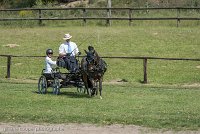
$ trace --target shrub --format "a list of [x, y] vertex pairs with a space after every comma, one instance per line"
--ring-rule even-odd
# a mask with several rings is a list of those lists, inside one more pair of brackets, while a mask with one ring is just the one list
[[20, 8], [33, 7], [31, 6], [35, 5], [36, 0], [25, 0], [27, 1], [21, 0], [10, 0], [10, 7], [13, 8]]

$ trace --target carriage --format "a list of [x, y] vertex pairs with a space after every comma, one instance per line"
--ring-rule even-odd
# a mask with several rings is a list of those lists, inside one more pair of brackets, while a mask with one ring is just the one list
[[[76, 87], [78, 92], [85, 92], [84, 83], [82, 79], [82, 75], [80, 69], [78, 72], [74, 73], [70, 72], [64, 73], [61, 72], [59, 67], [57, 67], [52, 70], [52, 73], [44, 73], [45, 69], [42, 70], [41, 75], [38, 82], [38, 93], [42, 94], [46, 94], [47, 92], [47, 88], [52, 87], [52, 90], [53, 94], [57, 95], [60, 94], [60, 89], [63, 88]], [[63, 67], [63, 65], [61, 64], [58, 66]], [[80, 66], [79, 62], [78, 63]]]
[[[51, 74], [45, 74], [43, 69], [40, 77], [38, 83], [38, 92], [41, 94], [46, 94], [47, 92], [47, 88], [51, 86], [53, 90], [53, 94], [57, 94], [56, 95], [60, 94], [60, 89], [63, 88], [72, 87], [70, 86], [76, 87], [78, 92], [82, 92], [85, 93], [86, 91], [89, 96], [97, 95], [98, 93], [98, 88], [100, 93], [100, 98], [102, 98], [101, 96], [103, 76], [106, 71], [107, 67], [106, 62], [99, 57], [97, 53], [92, 46], [88, 46], [88, 53], [85, 49], [86, 55], [86, 56], [82, 58], [81, 63], [79, 61], [79, 55], [77, 60], [78, 68], [79, 68], [77, 72], [74, 72], [62, 73], [58, 67], [54, 69], [53, 70]], [[59, 67], [65, 67], [65, 62], [62, 58], [58, 58], [57, 61]]]

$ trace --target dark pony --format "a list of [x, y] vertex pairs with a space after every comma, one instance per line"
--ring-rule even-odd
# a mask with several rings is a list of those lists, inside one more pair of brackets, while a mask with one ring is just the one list
[[96, 94], [97, 96], [98, 92], [98, 88], [100, 93], [100, 97], [102, 100], [102, 86], [103, 76], [107, 69], [107, 65], [105, 61], [99, 57], [98, 53], [94, 50], [94, 47], [90, 46], [89, 45], [88, 50], [87, 52], [85, 49], [86, 57], [83, 58], [81, 62], [81, 69], [84, 83], [87, 90], [88, 95], [92, 96]]

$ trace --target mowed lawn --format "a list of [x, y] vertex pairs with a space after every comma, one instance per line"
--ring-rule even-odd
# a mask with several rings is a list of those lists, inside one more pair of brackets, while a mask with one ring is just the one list
[[[71, 122], [82, 123], [109, 124], [132, 124], [156, 128], [177, 129], [200, 129], [200, 104], [200, 92], [199, 88], [200, 74], [200, 61], [178, 61], [148, 60], [148, 85], [142, 84], [143, 76], [143, 60], [117, 59], [105, 59], [108, 65], [108, 69], [104, 77], [103, 90], [103, 99], [101, 100], [97, 97], [90, 98], [85, 94], [77, 93], [75, 88], [69, 89], [61, 89], [62, 94], [58, 96], [52, 95], [50, 88], [48, 94], [44, 95], [37, 94], [37, 81], [44, 66], [44, 58], [18, 57], [12, 57], [11, 72], [11, 79], [5, 80], [7, 60], [5, 57], [0, 57], [0, 122], [16, 122], [47, 123], [67, 123]], [[100, 56], [133, 56], [140, 57], [145, 56], [167, 58], [194, 58], [199, 59], [200, 55], [200, 32], [199, 27], [167, 27], [161, 26], [155, 27], [140, 27], [116, 26], [112, 27], [90, 26], [82, 27], [78, 26], [52, 27], [18, 28], [0, 27], [0, 55], [16, 55], [45, 56], [45, 52], [48, 47], [54, 49], [54, 61], [58, 55], [58, 48], [61, 43], [64, 33], [69, 33], [73, 36], [72, 41], [76, 42], [83, 56], [88, 45], [93, 45], [96, 49]], [[116, 81], [126, 81], [121, 83]], [[62, 69], [63, 73], [67, 70]]]
[[77, 93], [75, 88], [62, 89], [62, 94], [57, 96], [52, 94], [52, 89], [49, 87], [49, 92], [45, 95], [37, 94], [37, 88], [36, 84], [28, 84], [0, 83], [1, 88], [0, 89], [0, 121], [3, 122], [32, 123], [92, 123], [105, 125], [108, 124], [131, 124], [155, 128], [162, 128], [180, 130], [184, 130], [188, 129], [195, 130], [200, 128], [200, 113], [199, 115], [200, 108], [199, 101], [200, 103], [200, 90], [197, 88], [159, 88], [148, 86], [132, 86], [128, 84], [116, 85], [103, 85], [103, 98], [102, 100], [97, 96], [90, 98], [85, 94]]
[[[108, 27], [94, 26], [86, 26], [84, 27], [78, 26], [52, 27], [18, 28], [0, 27], [0, 54], [14, 55], [45, 56], [45, 52], [47, 48], [52, 48], [54, 51], [54, 61], [58, 55], [58, 49], [63, 40], [64, 33], [69, 33], [73, 36], [72, 41], [76, 42], [83, 56], [85, 55], [84, 50], [90, 45], [94, 46], [100, 56], [131, 56], [140, 57], [145, 56], [165, 58], [200, 58], [200, 31], [198, 26], [194, 27], [167, 27], [161, 26], [155, 27], [147, 27], [143, 26], [139, 27], [119, 26]], [[200, 80], [199, 74], [200, 70], [200, 61], [177, 61], [155, 60], [148, 60], [148, 81], [152, 84], [197, 84]], [[131, 83], [140, 83], [143, 79], [143, 60], [117, 59], [105, 59], [108, 64], [108, 70], [104, 78], [105, 81], [119, 80], [124, 79]], [[44, 67], [44, 58], [32, 58], [30, 57], [26, 58], [12, 57], [11, 74], [11, 78], [22, 79], [32, 79], [36, 80], [39, 78], [41, 71]], [[0, 77], [3, 78], [6, 76], [6, 71], [7, 59], [4, 57], [0, 57], [1, 62], [0, 67]]]

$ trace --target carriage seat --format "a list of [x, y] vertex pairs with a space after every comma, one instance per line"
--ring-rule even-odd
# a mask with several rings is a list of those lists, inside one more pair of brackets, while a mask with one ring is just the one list
[[44, 75], [45, 76], [47, 80], [53, 80], [55, 77], [60, 78], [60, 72], [58, 67], [54, 68], [53, 67], [52, 73], [45, 73], [45, 69], [42, 70], [42, 75]]

